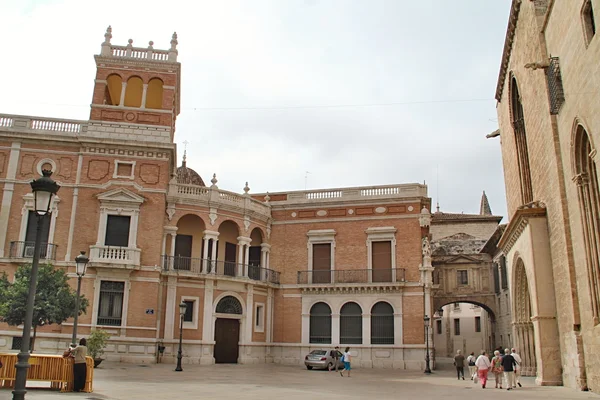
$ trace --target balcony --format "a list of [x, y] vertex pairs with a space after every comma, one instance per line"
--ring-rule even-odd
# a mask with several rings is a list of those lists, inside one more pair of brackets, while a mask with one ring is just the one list
[[114, 246], [94, 246], [90, 246], [90, 261], [96, 266], [99, 264], [104, 264], [119, 265], [123, 267], [140, 267], [140, 249]]
[[[12, 259], [32, 259], [34, 254], [34, 248], [35, 242], [29, 241], [14, 241], [10, 243], [9, 257]], [[56, 259], [56, 250], [58, 246], [54, 244], [50, 243], [41, 243], [40, 254], [40, 260], [53, 261]]]
[[297, 284], [351, 284], [374, 283], [398, 283], [405, 282], [405, 268], [398, 268], [396, 269], [358, 269], [336, 270], [328, 270], [298, 271]]
[[163, 271], [178, 271], [187, 272], [198, 275], [209, 275], [248, 279], [275, 284], [279, 284], [280, 280], [280, 273], [274, 270], [251, 265], [240, 264], [232, 262], [217, 261], [206, 259], [177, 256], [170, 256], [162, 255], [162, 267]]

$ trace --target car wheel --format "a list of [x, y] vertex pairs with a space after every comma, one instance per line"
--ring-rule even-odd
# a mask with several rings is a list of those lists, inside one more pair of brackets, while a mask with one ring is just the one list
[[306, 368], [309, 370], [312, 370], [314, 368], [312, 366], [308, 366], [307, 364]]
[[333, 368], [333, 363], [330, 362], [327, 366], [327, 370], [331, 371]]

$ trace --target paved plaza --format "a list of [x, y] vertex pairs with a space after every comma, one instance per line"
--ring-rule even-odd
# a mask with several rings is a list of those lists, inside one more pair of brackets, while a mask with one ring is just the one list
[[[485, 396], [485, 400], [502, 399], [593, 399], [600, 400], [600, 396], [589, 392], [580, 392], [560, 387], [541, 387], [533, 385], [533, 378], [523, 378], [524, 387], [509, 391], [490, 388], [484, 390], [470, 381], [458, 381], [451, 370], [437, 371], [429, 376], [419, 372], [369, 369], [355, 369], [351, 378], [341, 377], [333, 372], [321, 371], [309, 371], [299, 366], [255, 365], [216, 365], [210, 366], [184, 365], [184, 372], [173, 372], [174, 365], [141, 365], [106, 363], [95, 371], [94, 392], [62, 394], [45, 389], [31, 389], [25, 397], [34, 400], [52, 400], [70, 397], [89, 400], [136, 399], [170, 399], [174, 400], [197, 399], [227, 399], [242, 395], [244, 399], [283, 399], [287, 400], [324, 398], [331, 399], [473, 399]], [[0, 390], [0, 399], [12, 399], [12, 393], [7, 390]]]

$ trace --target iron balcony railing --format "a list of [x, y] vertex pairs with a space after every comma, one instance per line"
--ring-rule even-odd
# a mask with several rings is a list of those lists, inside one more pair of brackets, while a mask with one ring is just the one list
[[[13, 241], [10, 244], [9, 258], [33, 258], [35, 242], [31, 241]], [[50, 243], [41, 243], [40, 254], [40, 259], [45, 260], [56, 260], [56, 251], [57, 245]]]
[[326, 270], [298, 271], [298, 275], [297, 284], [336, 284], [341, 283], [345, 284], [354, 283], [392, 283], [405, 282], [405, 274], [406, 270], [403, 268], [395, 269], [357, 269], [335, 270]]
[[248, 278], [253, 280], [279, 284], [280, 280], [280, 272], [254, 265], [248, 265], [224, 261], [178, 256], [171, 256], [163, 255], [162, 268], [166, 271], [188, 271], [197, 274], [212, 274], [220, 276], [226, 276], [242, 278]]

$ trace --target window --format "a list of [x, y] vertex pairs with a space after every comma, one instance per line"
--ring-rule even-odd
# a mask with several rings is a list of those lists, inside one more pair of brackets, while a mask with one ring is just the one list
[[371, 344], [394, 344], [394, 312], [392, 306], [386, 302], [378, 302], [371, 308]]
[[[25, 237], [25, 242], [22, 248], [22, 254], [17, 255], [27, 258], [33, 257], [34, 248], [38, 222], [37, 212], [29, 210]], [[40, 250], [40, 258], [46, 258], [49, 246], [47, 246], [49, 236], [50, 228], [51, 214], [46, 214], [45, 216], [41, 217], [42, 243]]]
[[356, 303], [350, 302], [343, 305], [340, 312], [340, 344], [362, 344], [362, 308]]
[[255, 312], [254, 331], [257, 332], [264, 332], [264, 304], [257, 303], [255, 307]]
[[137, 77], [132, 77], [128, 79], [125, 94], [124, 105], [128, 107], [141, 107], [142, 102], [143, 88], [143, 82], [141, 78]]
[[310, 326], [309, 330], [310, 334], [309, 343], [331, 343], [331, 333], [332, 329], [331, 318], [331, 308], [326, 303], [320, 302], [312, 305], [310, 312]]
[[243, 309], [241, 304], [238, 299], [232, 296], [226, 296], [221, 299], [217, 305], [216, 309], [216, 313], [229, 314], [234, 314], [243, 315]]
[[313, 244], [312, 247], [313, 256], [312, 271], [313, 275], [312, 280], [313, 283], [331, 283], [331, 243], [327, 243], [325, 244]]
[[113, 105], [118, 106], [120, 102], [121, 93], [122, 89], [122, 81], [120, 76], [116, 75], [110, 75], [107, 79], [105, 94], [104, 104], [109, 105]]
[[589, 282], [592, 317], [595, 325], [600, 323], [600, 228], [598, 224], [600, 217], [600, 193], [598, 185], [598, 177], [595, 160], [591, 157], [593, 151], [588, 134], [582, 125], [578, 125], [575, 134], [574, 152], [575, 170], [576, 175], [573, 179], [577, 186], [581, 219], [587, 265], [587, 278]]
[[186, 304], [186, 310], [183, 318], [184, 322], [193, 322], [194, 308], [194, 301], [189, 300], [185, 300], [182, 302]]
[[460, 319], [454, 319], [454, 334], [455, 336], [459, 336], [460, 334]]
[[372, 242], [372, 282], [392, 282], [392, 241], [378, 241], [376, 242]]
[[468, 285], [468, 271], [466, 270], [458, 270], [457, 273], [457, 284], [460, 285]]
[[481, 332], [481, 317], [475, 317], [475, 332]]
[[147, 108], [158, 109], [162, 109], [163, 91], [163, 81], [158, 78], [152, 78], [148, 83], [146, 99], [146, 104], [145, 104]]
[[107, 219], [106, 232], [104, 244], [107, 246], [111, 246], [128, 247], [129, 241], [129, 236], [130, 224], [131, 216], [109, 215], [108, 214]]
[[134, 173], [135, 166], [136, 162], [134, 161], [131, 162], [127, 161], [123, 161], [115, 160], [114, 163], [115, 163], [114, 167], [113, 178], [122, 178], [133, 179], [135, 178]]
[[437, 320], [436, 322], [437, 334], [442, 334], [442, 322], [441, 320]]
[[506, 260], [505, 256], [501, 256], [500, 261], [500, 265], [501, 285], [502, 289], [507, 289], [508, 287], [508, 281], [506, 264]]
[[453, 304], [453, 308], [455, 311], [459, 311], [461, 307], [460, 308], [460, 303], [455, 303]]
[[99, 305], [97, 323], [99, 325], [121, 326], [122, 316], [124, 292], [125, 282], [108, 281], [102, 281], [100, 288]]
[[531, 177], [528, 154], [524, 116], [523, 108], [516, 80], [513, 76], [511, 83], [511, 101], [512, 123], [515, 136], [517, 159], [520, 180], [521, 192], [521, 199], [523, 205], [533, 201], [533, 197]]
[[507, 314], [510, 314], [510, 309], [509, 298], [509, 294], [507, 293], [505, 294], [506, 304], [506, 310]]
[[594, 11], [592, 5], [592, 0], [586, 0], [583, 5], [582, 10], [582, 18], [584, 33], [584, 37], [586, 45], [590, 43], [595, 34], [596, 30], [594, 15]]
[[499, 267], [498, 263], [493, 263], [492, 267], [493, 271], [494, 287], [496, 295], [500, 293], [500, 278]]

